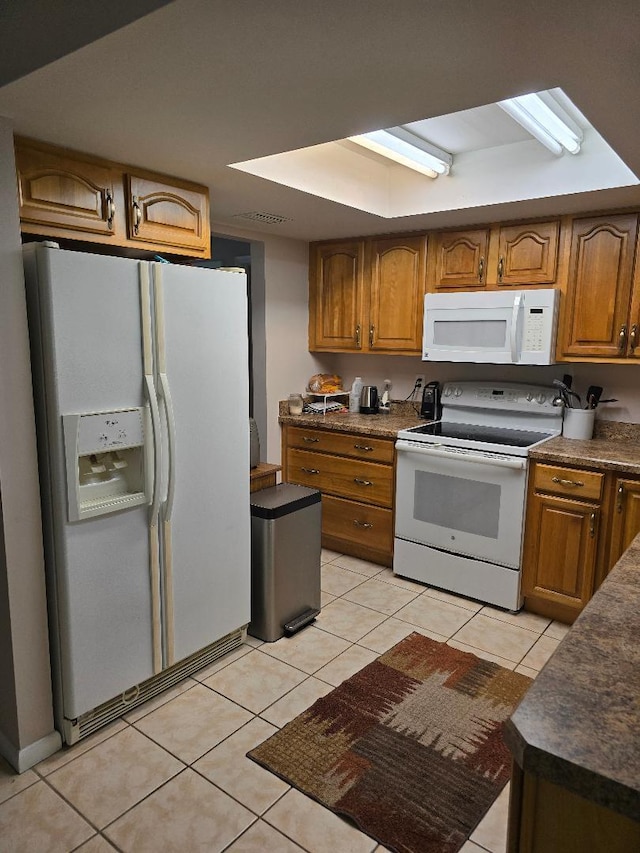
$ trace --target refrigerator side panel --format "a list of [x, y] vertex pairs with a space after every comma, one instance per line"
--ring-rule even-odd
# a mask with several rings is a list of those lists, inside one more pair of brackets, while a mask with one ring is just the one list
[[191, 268], [165, 266], [161, 268], [164, 309], [166, 368], [175, 420], [175, 487], [170, 534], [173, 582], [173, 658], [177, 661], [250, 622], [250, 534], [248, 380], [246, 278], [241, 274]]
[[149, 577], [149, 537], [146, 505], [73, 522], [68, 521], [67, 488], [62, 415], [110, 411], [143, 405], [138, 267], [136, 261], [42, 248], [36, 251], [38, 279], [37, 285], [40, 310], [40, 340], [42, 369], [37, 394], [43, 399], [46, 423], [41, 416], [38, 427], [46, 445], [48, 484], [43, 493], [43, 510], [52, 534], [47, 556], [48, 568], [55, 592], [59, 657], [58, 665], [64, 717], [73, 719], [152, 675], [151, 600]]

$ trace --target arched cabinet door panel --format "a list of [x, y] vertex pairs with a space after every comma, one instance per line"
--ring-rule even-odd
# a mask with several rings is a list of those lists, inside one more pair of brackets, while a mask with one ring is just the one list
[[344, 351], [362, 351], [365, 340], [363, 313], [363, 287], [364, 243], [360, 241], [344, 241], [333, 243], [315, 244], [311, 245], [309, 291], [309, 350]]
[[487, 228], [465, 231], [445, 232], [435, 235], [436, 243], [436, 260], [435, 289], [486, 287], [487, 256], [490, 231]]
[[21, 222], [24, 230], [30, 233], [39, 233], [37, 226], [53, 226], [108, 236], [115, 233], [118, 222], [118, 212], [122, 216], [123, 212], [117, 210], [114, 199], [114, 175], [108, 167], [66, 155], [62, 152], [55, 153], [22, 144], [16, 144], [16, 160]]
[[627, 358], [631, 347], [631, 332], [629, 320], [634, 252], [639, 217], [632, 214], [582, 219], [573, 221], [568, 286], [563, 315], [562, 353], [567, 356], [587, 356], [613, 358]]
[[534, 284], [555, 284], [557, 276], [559, 234], [559, 221], [524, 225], [504, 226], [499, 229], [498, 261], [496, 271], [497, 285], [512, 286]]
[[194, 252], [207, 253], [209, 241], [209, 209], [207, 196], [202, 193], [178, 184], [167, 183], [130, 173], [126, 177], [128, 238], [133, 241], [180, 249], [188, 249]]

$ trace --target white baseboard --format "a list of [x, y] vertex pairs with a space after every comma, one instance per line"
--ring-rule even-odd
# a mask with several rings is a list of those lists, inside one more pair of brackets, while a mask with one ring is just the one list
[[22, 773], [62, 748], [62, 741], [60, 733], [54, 730], [44, 737], [18, 750], [0, 731], [0, 753], [18, 773]]

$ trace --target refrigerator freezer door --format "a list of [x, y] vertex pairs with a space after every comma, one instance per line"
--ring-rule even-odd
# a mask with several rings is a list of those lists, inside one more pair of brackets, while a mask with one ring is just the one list
[[143, 506], [73, 522], [68, 519], [62, 418], [64, 414], [116, 410], [144, 405], [138, 265], [135, 261], [39, 247], [27, 267], [31, 322], [39, 326], [39, 343], [34, 349], [34, 372], [38, 415], [49, 589], [57, 666], [58, 707], [61, 693], [64, 717], [74, 718], [152, 675], [151, 613], [152, 609], [149, 575], [148, 507]]
[[156, 348], [160, 353], [164, 344], [167, 377], [159, 377], [158, 387], [169, 386], [173, 414], [172, 461], [167, 491], [173, 490], [173, 503], [169, 519], [164, 504], [164, 557], [170, 556], [172, 590], [165, 588], [166, 613], [173, 611], [173, 626], [165, 626], [167, 662], [180, 660], [250, 621], [250, 537], [248, 376], [246, 278], [236, 273], [158, 264], [154, 266], [154, 286], [160, 291], [164, 316], [164, 342], [158, 341]]

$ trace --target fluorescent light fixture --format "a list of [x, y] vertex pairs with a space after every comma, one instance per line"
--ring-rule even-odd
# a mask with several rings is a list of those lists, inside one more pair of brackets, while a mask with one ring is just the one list
[[579, 153], [583, 137], [582, 131], [552, 98], [548, 93], [533, 93], [498, 102], [498, 105], [526, 130], [557, 156], [561, 156], [565, 150], [573, 155]]
[[446, 152], [442, 151], [416, 135], [401, 127], [393, 128], [374, 131], [357, 136], [349, 137], [349, 140], [398, 163], [421, 173], [431, 178], [436, 178], [440, 175], [449, 174], [452, 161], [452, 156]]

